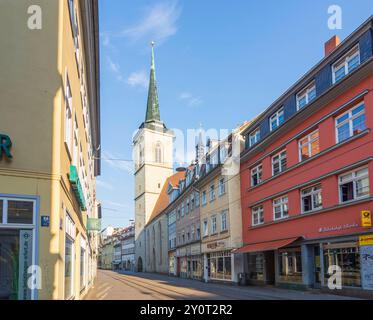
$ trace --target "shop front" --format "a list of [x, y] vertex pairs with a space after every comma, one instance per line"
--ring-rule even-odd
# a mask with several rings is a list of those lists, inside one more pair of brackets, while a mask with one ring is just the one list
[[199, 243], [194, 243], [196, 244], [191, 244], [177, 249], [176, 251], [177, 271], [178, 277], [198, 280], [201, 280], [203, 275], [202, 262], [203, 260], [201, 254], [201, 248]]
[[36, 288], [29, 288], [28, 283], [29, 278], [28, 270], [30, 266], [37, 264], [37, 222], [37, 207], [38, 199], [35, 197], [4, 195], [0, 195], [0, 300], [22, 300], [37, 299], [37, 293]]

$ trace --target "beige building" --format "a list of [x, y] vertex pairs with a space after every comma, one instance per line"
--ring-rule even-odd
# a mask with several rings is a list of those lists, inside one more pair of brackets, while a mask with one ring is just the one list
[[242, 256], [238, 255], [233, 255], [232, 250], [242, 246], [242, 223], [240, 193], [239, 156], [244, 146], [244, 142], [240, 132], [249, 125], [246, 123], [238, 128], [223, 141], [215, 141], [209, 140], [207, 143], [207, 153], [200, 163], [200, 177], [195, 186], [199, 191], [200, 195], [201, 249], [203, 256], [203, 278], [206, 282], [211, 280], [233, 282], [238, 282], [238, 274], [243, 271], [244, 264]]
[[[2, 44], [0, 64], [1, 109], [0, 124], [0, 262], [0, 299], [81, 299], [92, 285], [96, 272], [97, 248], [98, 244], [96, 230], [99, 226], [99, 208], [96, 196], [96, 176], [100, 174], [100, 142], [98, 8], [97, 0], [40, 0], [36, 1], [20, 0], [2, 0], [0, 15], [0, 39]], [[27, 282], [32, 275], [36, 284], [30, 287]]]
[[145, 120], [141, 125], [133, 140], [133, 153], [135, 165], [135, 254], [136, 270], [141, 272], [145, 270], [147, 253], [146, 248], [144, 228], [149, 221], [163, 186], [167, 178], [173, 174], [173, 132], [167, 128], [161, 120], [160, 115], [155, 74], [154, 51], [152, 46], [152, 53], [150, 77], [148, 100]]

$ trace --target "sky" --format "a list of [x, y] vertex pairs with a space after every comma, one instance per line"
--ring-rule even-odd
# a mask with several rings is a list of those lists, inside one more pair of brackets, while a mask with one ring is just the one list
[[[175, 128], [180, 130], [197, 129], [202, 125], [205, 130], [212, 128], [231, 130], [246, 120], [250, 120], [265, 109], [304, 74], [324, 57], [324, 42], [336, 34], [343, 40], [373, 13], [371, 0], [338, 1], [332, 0], [264, 0], [258, 1], [244, 0], [100, 0], [100, 7], [101, 129], [102, 172], [97, 182], [97, 195], [102, 204], [103, 214], [102, 227], [111, 226], [126, 227], [134, 217], [134, 182], [132, 156], [132, 137], [145, 118], [151, 50], [150, 43], [155, 41], [155, 62], [161, 118], [169, 128]], [[338, 5], [342, 10], [342, 29], [332, 30], [328, 28], [328, 8], [332, 5]]]

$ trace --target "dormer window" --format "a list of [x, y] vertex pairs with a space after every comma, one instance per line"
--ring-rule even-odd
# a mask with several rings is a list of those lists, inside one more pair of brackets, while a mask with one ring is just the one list
[[259, 128], [254, 131], [255, 132], [250, 133], [249, 138], [249, 146], [251, 147], [255, 144], [259, 142], [260, 138], [260, 130]]
[[279, 110], [270, 117], [270, 131], [272, 131], [276, 129], [278, 127], [283, 123], [285, 119], [284, 118], [284, 110], [285, 109], [281, 108]]
[[334, 63], [332, 67], [333, 77], [333, 84], [343, 79], [346, 75], [350, 73], [360, 65], [360, 55], [359, 46], [357, 45], [345, 55], [335, 63]]
[[297, 110], [299, 110], [301, 109], [309, 103], [316, 98], [316, 89], [315, 84], [313, 81], [311, 84], [307, 86], [307, 87], [297, 94], [296, 101], [297, 99]]

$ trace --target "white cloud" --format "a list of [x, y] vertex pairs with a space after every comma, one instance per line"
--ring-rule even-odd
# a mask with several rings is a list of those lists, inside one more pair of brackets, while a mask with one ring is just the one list
[[131, 208], [133, 207], [127, 204], [124, 204], [112, 201], [107, 200], [103, 200], [103, 204], [106, 205], [115, 207], [120, 208], [124, 208], [126, 209]]
[[134, 42], [141, 40], [151, 41], [152, 39], [158, 43], [161, 43], [165, 41], [170, 37], [176, 34], [177, 30], [176, 23], [181, 14], [181, 10], [176, 0], [171, 2], [163, 3], [159, 3], [151, 7], [147, 8], [144, 16], [139, 23], [126, 29], [121, 34]]
[[98, 186], [105, 189], [111, 190], [115, 189], [114, 188], [111, 184], [100, 180], [96, 180], [96, 182], [97, 186]]
[[105, 47], [110, 47], [111, 45], [111, 39], [109, 34], [105, 32], [101, 32], [100, 35], [101, 40], [101, 44]]
[[123, 76], [120, 69], [120, 65], [112, 60], [110, 57], [107, 57], [107, 60], [109, 68], [111, 71], [115, 76], [118, 81], [123, 81]]
[[134, 169], [133, 166], [133, 162], [115, 154], [113, 154], [109, 152], [103, 152], [102, 158], [104, 162], [111, 166], [111, 167], [130, 174], [133, 174]]
[[195, 107], [200, 105], [204, 102], [203, 101], [200, 97], [197, 97], [192, 94], [188, 92], [184, 92], [180, 94], [179, 99], [185, 101], [188, 106], [191, 107]]
[[128, 84], [133, 87], [137, 87], [138, 86], [146, 88], [148, 85], [148, 77], [145, 71], [143, 70], [135, 72], [134, 72], [130, 74], [127, 80], [127, 84]]

